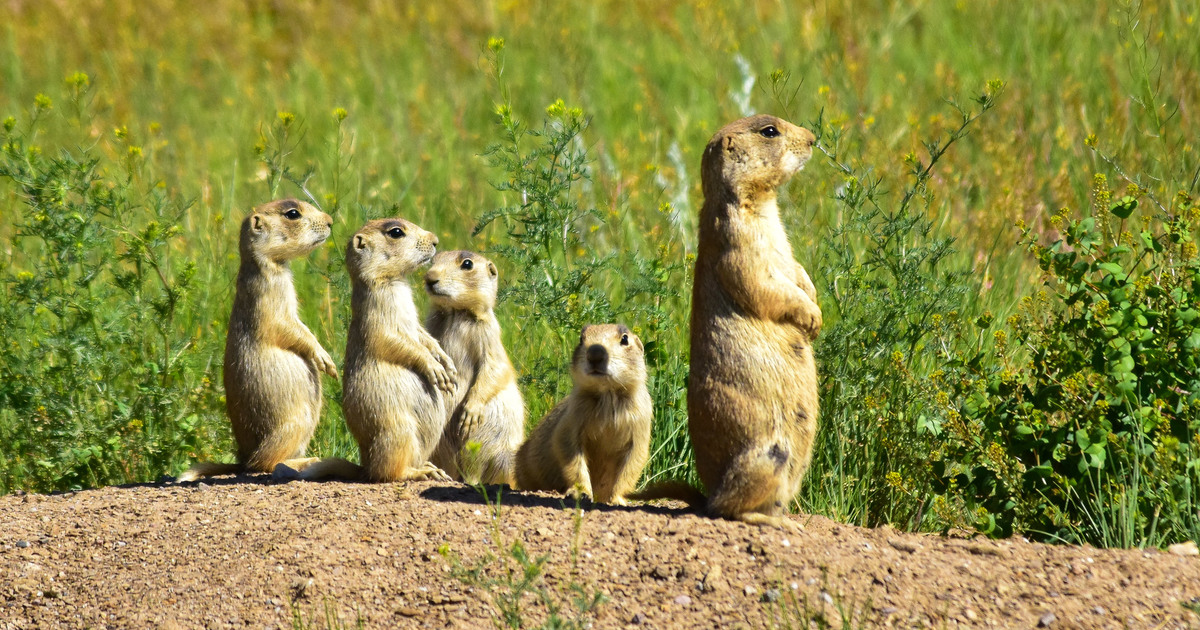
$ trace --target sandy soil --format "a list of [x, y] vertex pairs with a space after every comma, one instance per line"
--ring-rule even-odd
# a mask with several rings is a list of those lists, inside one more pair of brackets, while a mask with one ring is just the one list
[[[435, 482], [403, 484], [275, 483], [265, 476], [216, 478], [201, 484], [117, 487], [59, 495], [14, 495], [0, 498], [0, 628], [67, 627], [127, 628], [256, 627], [339, 627], [487, 627], [495, 624], [494, 596], [507, 594], [505, 563], [495, 559], [472, 585], [455, 576], [483, 559], [520, 539], [533, 557], [550, 554], [539, 587], [571, 617], [571, 584], [607, 597], [590, 619], [595, 628], [754, 628], [825, 619], [840, 628], [843, 613], [853, 617], [853, 627], [1148, 628], [1200, 627], [1200, 559], [1154, 551], [1112, 550], [909, 534], [841, 525], [820, 517], [796, 516], [806, 529], [801, 535], [705, 518], [667, 506], [616, 507], [584, 505], [581, 522], [572, 502], [544, 494], [504, 493], [499, 518], [475, 489]], [[520, 598], [529, 625], [546, 619], [536, 591]], [[580, 522], [577, 561], [571, 562], [576, 523]]]

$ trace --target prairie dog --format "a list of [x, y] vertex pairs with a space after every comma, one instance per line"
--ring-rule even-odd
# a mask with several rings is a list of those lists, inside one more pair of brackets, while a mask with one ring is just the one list
[[624, 505], [626, 494], [634, 488], [648, 459], [653, 410], [651, 398], [647, 389], [643, 344], [635, 334], [623, 325], [586, 325], [574, 352], [571, 367], [574, 390], [549, 412], [517, 452], [516, 479], [519, 489], [585, 493], [598, 502]]
[[352, 317], [348, 332], [344, 369], [343, 408], [346, 421], [360, 448], [361, 466], [340, 458], [325, 458], [294, 475], [283, 469], [280, 475], [311, 479], [337, 477], [382, 482], [437, 478], [446, 479], [445, 474], [427, 461], [441, 436], [446, 420], [446, 397], [455, 387], [456, 372], [452, 361], [421, 325], [406, 276], [433, 258], [438, 240], [435, 235], [401, 218], [369, 220], [350, 240], [346, 254], [347, 268], [352, 281]]
[[[493, 310], [498, 292], [498, 271], [493, 262], [478, 254], [462, 250], [437, 253], [425, 278], [425, 287], [433, 305], [425, 326], [452, 360], [457, 370], [457, 385], [447, 407], [449, 419], [438, 446], [433, 453], [432, 462], [454, 478], [470, 483], [514, 484], [513, 458], [523, 438], [525, 414], [524, 402], [517, 385], [516, 374], [503, 345], [500, 326]], [[463, 452], [471, 441], [480, 445], [477, 453]]]
[[708, 490], [708, 497], [668, 484], [643, 490], [636, 498], [668, 497], [705, 502], [709, 515], [783, 527], [799, 527], [783, 517], [809, 466], [818, 417], [818, 383], [811, 345], [823, 322], [814, 287], [806, 271], [796, 262], [779, 214], [775, 191], [810, 159], [815, 138], [812, 132], [772, 116], [760, 115], [738, 120], [720, 129], [708, 144], [702, 158], [702, 181], [705, 201], [701, 211], [691, 319], [691, 352], [688, 394], [689, 428], [700, 478]]
[[289, 260], [307, 255], [325, 242], [331, 232], [332, 218], [306, 202], [286, 198], [260, 205], [242, 222], [239, 247], [241, 260], [227, 336], [223, 374], [227, 410], [238, 449], [237, 464], [200, 463], [193, 466], [176, 479], [182, 482], [213, 475], [245, 471], [270, 472], [283, 461], [295, 468], [302, 467], [312, 459], [301, 459], [319, 421], [322, 404], [321, 371], [337, 379], [335, 362], [300, 319]]

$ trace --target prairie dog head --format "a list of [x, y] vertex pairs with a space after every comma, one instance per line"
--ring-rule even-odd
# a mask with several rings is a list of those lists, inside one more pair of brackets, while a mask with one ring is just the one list
[[751, 199], [764, 192], [772, 192], [784, 183], [810, 159], [816, 136], [810, 131], [771, 115], [757, 115], [735, 121], [721, 128], [707, 145], [702, 158], [702, 178], [705, 198], [714, 198], [730, 194], [742, 199]]
[[306, 255], [324, 243], [331, 233], [332, 218], [308, 203], [294, 199], [282, 199], [269, 202], [256, 207], [242, 223], [240, 238], [240, 250], [243, 257], [258, 255], [279, 264]]
[[465, 310], [473, 312], [485, 312], [494, 309], [498, 290], [498, 271], [493, 262], [478, 254], [466, 251], [447, 251], [435, 254], [431, 267], [425, 275], [425, 288], [434, 306], [442, 310]]
[[382, 284], [402, 279], [433, 258], [438, 240], [435, 235], [406, 220], [398, 218], [370, 220], [352, 236], [347, 246], [346, 257], [347, 268], [353, 280], [367, 284]]
[[622, 324], [586, 325], [581, 332], [580, 341], [573, 354], [571, 373], [576, 384], [586, 391], [607, 391], [628, 390], [645, 383], [646, 373], [643, 343], [630, 329]]

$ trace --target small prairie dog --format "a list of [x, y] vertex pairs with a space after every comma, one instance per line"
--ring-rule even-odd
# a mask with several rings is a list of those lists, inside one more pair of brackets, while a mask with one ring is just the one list
[[[517, 386], [516, 375], [502, 342], [500, 325], [493, 311], [498, 291], [498, 271], [493, 263], [481, 255], [463, 250], [437, 253], [425, 278], [425, 287], [433, 305], [425, 326], [452, 360], [457, 370], [457, 386], [448, 406], [449, 420], [431, 461], [452, 477], [470, 483], [513, 484], [513, 457], [523, 438], [525, 411], [523, 399]], [[478, 452], [469, 453], [468, 443], [478, 444]]]
[[647, 386], [643, 344], [637, 336], [623, 325], [587, 325], [574, 352], [571, 367], [574, 388], [570, 395], [549, 412], [518, 451], [516, 465], [516, 481], [519, 489], [565, 492], [582, 492], [598, 502], [624, 505], [626, 494], [634, 488], [648, 459], [653, 410]]
[[760, 115], [738, 120], [718, 130], [707, 146], [702, 157], [702, 181], [705, 200], [701, 211], [691, 319], [691, 352], [688, 394], [689, 425], [699, 476], [708, 490], [708, 496], [675, 483], [652, 486], [631, 498], [677, 498], [706, 504], [709, 515], [783, 527], [800, 527], [784, 517], [810, 463], [818, 416], [817, 374], [811, 346], [823, 323], [813, 284], [803, 267], [796, 262], [779, 214], [775, 191], [810, 159], [815, 138], [812, 132], [772, 116]]
[[[438, 240], [435, 235], [403, 219], [392, 218], [368, 221], [350, 240], [345, 258], [352, 283], [352, 316], [348, 332], [344, 369], [343, 410], [347, 425], [359, 445], [362, 466], [340, 458], [325, 458], [294, 475], [306, 480], [333, 477], [381, 482], [427, 479], [446, 479], [445, 474], [428, 461], [441, 436], [446, 422], [446, 397], [455, 387], [456, 372], [452, 361], [420, 324], [407, 276], [433, 258]], [[280, 476], [294, 476], [285, 471]]]
[[297, 469], [314, 460], [302, 458], [320, 418], [322, 398], [321, 373], [337, 378], [335, 363], [298, 316], [297, 301], [289, 260], [306, 255], [324, 243], [331, 232], [332, 218], [306, 202], [285, 198], [258, 206], [242, 223], [240, 235], [240, 266], [228, 329], [223, 372], [227, 411], [238, 448], [238, 464], [203, 463], [194, 465], [177, 479], [182, 482], [207, 476], [245, 471], [270, 472], [282, 461]]

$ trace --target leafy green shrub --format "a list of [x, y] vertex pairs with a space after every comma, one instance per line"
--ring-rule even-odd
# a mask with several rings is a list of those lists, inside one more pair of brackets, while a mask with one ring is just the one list
[[[967, 135], [970, 124], [994, 106], [1001, 84], [993, 81], [975, 101], [979, 109], [973, 113], [953, 104], [960, 121], [943, 139], [926, 141], [927, 158], [923, 161], [912, 153], [904, 158], [910, 179], [897, 195], [888, 193], [879, 177], [866, 168], [853, 169], [844, 163], [841, 131], [820, 117], [811, 124], [828, 159], [845, 180], [835, 196], [845, 218], [822, 241], [815, 277], [824, 290], [821, 297], [827, 326], [815, 344], [821, 381], [821, 424], [814, 450], [813, 470], [800, 497], [801, 507], [862, 525], [896, 523], [906, 527], [920, 527], [935, 488], [928, 455], [936, 449], [938, 417], [937, 393], [954, 357], [963, 310], [973, 282], [965, 267], [953, 256], [953, 239], [938, 233], [929, 217], [935, 207], [933, 170], [950, 146]], [[777, 93], [782, 92], [782, 74], [773, 75]]]
[[[995, 332], [994, 348], [975, 358], [959, 410], [945, 426], [947, 445], [937, 471], [977, 505], [976, 525], [995, 535], [1025, 530], [1050, 539], [1130, 546], [1198, 537], [1200, 498], [1200, 267], [1193, 231], [1200, 220], [1200, 206], [1182, 191], [1168, 208], [1134, 184], [1116, 200], [1104, 174], [1095, 176], [1092, 216], [1078, 216], [1064, 208], [1050, 220], [1056, 234], [1048, 245], [1032, 228], [1022, 225], [1022, 243], [1037, 260], [1045, 278], [1044, 288], [1024, 299], [1005, 327]], [[1138, 215], [1139, 199], [1152, 200], [1152, 213]]]
[[[20, 202], [13, 241], [0, 274], [0, 325], [0, 437], [7, 455], [0, 459], [0, 493], [20, 488], [44, 491], [150, 479], [209, 449], [216, 440], [205, 432], [196, 412], [219, 404], [210, 373], [203, 365], [211, 346], [202, 337], [181, 332], [180, 316], [188, 307], [196, 265], [173, 251], [188, 204], [176, 202], [142, 172], [142, 147], [133, 143], [125, 129], [116, 129], [107, 147], [91, 146], [50, 155], [34, 143], [40, 126], [52, 116], [52, 99], [40, 94], [23, 126], [11, 117], [4, 121], [0, 150], [0, 179]], [[75, 118], [64, 121], [82, 131], [90, 84], [87, 74], [68, 78], [69, 104]], [[117, 156], [109, 159], [100, 156], [104, 147]]]

